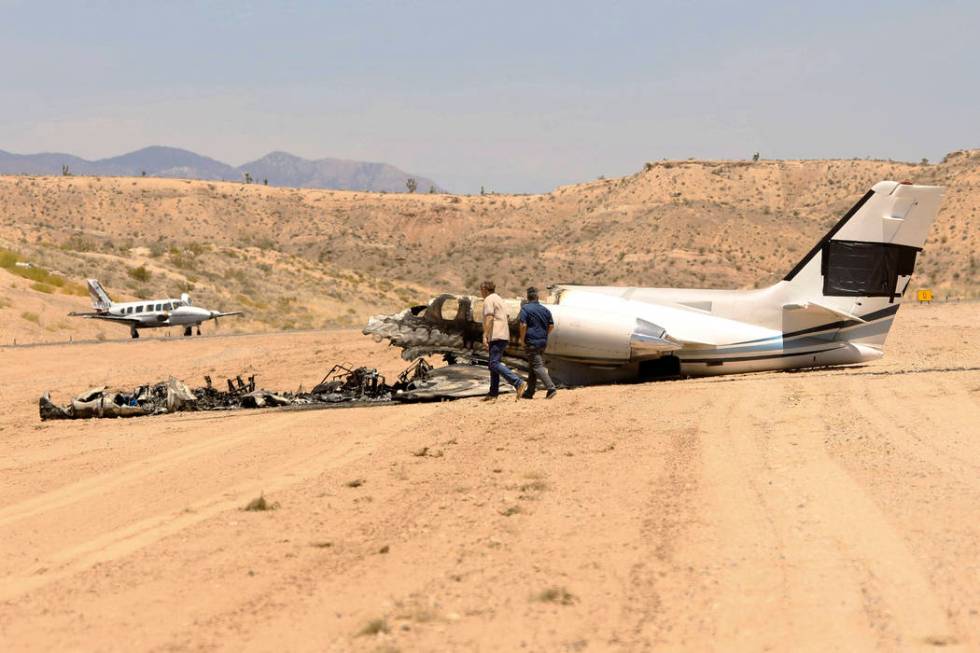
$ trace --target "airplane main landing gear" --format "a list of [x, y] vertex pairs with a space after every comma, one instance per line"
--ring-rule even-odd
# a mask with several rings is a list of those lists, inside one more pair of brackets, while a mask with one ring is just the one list
[[131, 338], [135, 339], [139, 338], [139, 335], [137, 330], [134, 326], [132, 329], [131, 327]]
[[197, 327], [196, 331], [198, 336], [202, 335], [201, 334], [200, 324], [198, 324]]
[[186, 326], [184, 329], [184, 333], [182, 334], [186, 337], [189, 337], [193, 335], [192, 328], [191, 326]]

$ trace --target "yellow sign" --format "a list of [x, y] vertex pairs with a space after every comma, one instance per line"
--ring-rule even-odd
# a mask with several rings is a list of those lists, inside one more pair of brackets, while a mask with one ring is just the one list
[[919, 303], [931, 303], [933, 299], [933, 292], [929, 289], [919, 289], [917, 292], [917, 299]]

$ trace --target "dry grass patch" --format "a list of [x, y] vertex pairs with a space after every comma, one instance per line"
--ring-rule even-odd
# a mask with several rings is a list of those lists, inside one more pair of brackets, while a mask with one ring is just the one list
[[390, 626], [385, 618], [377, 618], [369, 621], [358, 631], [357, 636], [373, 636], [382, 633], [390, 633]]
[[263, 494], [249, 502], [243, 509], [246, 511], [270, 511], [279, 509], [281, 503], [277, 502], [271, 503], [267, 501]]
[[550, 587], [533, 596], [532, 600], [536, 602], [551, 603], [561, 605], [573, 605], [578, 599], [565, 588], [556, 586]]

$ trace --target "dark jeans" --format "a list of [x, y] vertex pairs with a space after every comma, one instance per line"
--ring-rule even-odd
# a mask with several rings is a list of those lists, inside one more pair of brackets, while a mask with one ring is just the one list
[[554, 390], [555, 386], [545, 365], [543, 355], [544, 349], [526, 345], [527, 357], [530, 370], [528, 381], [528, 388], [525, 394], [529, 396], [533, 395], [536, 389], [538, 378], [542, 382], [548, 391]]
[[492, 340], [489, 344], [489, 353], [490, 355], [488, 367], [490, 371], [490, 384], [489, 395], [496, 396], [499, 394], [499, 384], [500, 376], [503, 376], [505, 380], [516, 388], [521, 381], [520, 377], [502, 363], [502, 356], [509, 341], [503, 340]]

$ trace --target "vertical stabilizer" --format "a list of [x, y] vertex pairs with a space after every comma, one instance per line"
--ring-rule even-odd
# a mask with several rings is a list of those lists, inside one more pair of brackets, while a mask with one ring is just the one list
[[87, 279], [87, 284], [90, 295], [92, 299], [92, 305], [95, 310], [101, 312], [108, 311], [112, 304], [112, 301], [98, 280], [94, 279]]
[[[944, 189], [939, 187], [914, 185], [908, 182], [881, 181], [869, 190], [784, 278], [784, 331], [794, 331], [806, 325], [798, 324], [800, 318], [815, 323], [806, 330], [817, 331], [828, 316], [835, 315], [837, 319], [832, 326], [840, 328], [836, 338], [881, 348], [898, 307], [898, 303], [910, 284], [916, 261], [938, 212]], [[806, 313], [800, 313], [801, 307], [810, 307]]]

